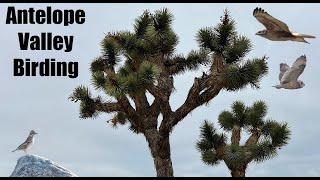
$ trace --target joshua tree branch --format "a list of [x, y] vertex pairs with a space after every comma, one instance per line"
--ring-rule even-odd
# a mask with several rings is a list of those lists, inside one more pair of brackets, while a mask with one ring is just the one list
[[121, 106], [120, 103], [117, 103], [111, 102], [109, 103], [100, 103], [96, 104], [96, 109], [97, 111], [109, 113], [119, 111], [121, 110]]
[[171, 127], [173, 127], [184, 118], [193, 110], [199, 106], [203, 105], [203, 104], [208, 102], [215, 97], [219, 93], [222, 88], [219, 85], [219, 83], [213, 83], [215, 82], [211, 76], [202, 78], [199, 79], [195, 78], [194, 83], [189, 91], [189, 92], [185, 101], [174, 113], [173, 119], [171, 123]]
[[258, 141], [261, 135], [261, 130], [257, 128], [257, 129], [254, 130], [254, 131], [248, 139], [245, 144], [245, 146], [246, 148], [251, 146], [252, 145], [256, 144]]
[[124, 98], [118, 98], [118, 101], [121, 106], [121, 110], [119, 111], [125, 112], [128, 117], [129, 122], [135, 126], [137, 127], [141, 127], [142, 130], [144, 130], [144, 124], [142, 120], [142, 118], [140, 118], [138, 113], [136, 111], [131, 105], [127, 97], [122, 97]]

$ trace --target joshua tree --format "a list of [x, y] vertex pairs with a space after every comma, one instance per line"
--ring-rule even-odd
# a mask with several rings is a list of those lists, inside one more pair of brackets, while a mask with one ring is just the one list
[[[102, 41], [102, 54], [93, 60], [90, 68], [92, 75], [92, 84], [96, 89], [108, 95], [110, 99], [106, 100], [99, 96], [93, 96], [87, 86], [78, 86], [69, 98], [74, 101], [80, 101], [80, 118], [94, 118], [100, 113], [114, 113], [111, 123], [115, 126], [128, 124], [130, 130], [136, 133], [144, 135], [149, 146], [153, 158], [157, 176], [173, 176], [169, 136], [175, 126], [185, 118], [194, 109], [208, 102], [219, 94], [220, 90], [234, 91], [243, 89], [248, 85], [258, 89], [261, 78], [267, 74], [267, 66], [266, 57], [244, 60], [244, 58], [251, 49], [250, 41], [247, 37], [238, 35], [235, 29], [235, 23], [226, 10], [217, 26], [200, 29], [196, 36], [200, 46], [199, 50], [193, 50], [186, 55], [176, 53], [175, 48], [178, 43], [178, 37], [172, 28], [173, 16], [166, 8], [151, 13], [146, 11], [135, 20], [133, 32], [129, 31], [108, 32]], [[193, 83], [183, 104], [178, 109], [172, 109], [169, 102], [170, 97], [174, 89], [174, 78], [188, 71], [198, 70], [201, 65], [206, 65], [209, 70], [201, 76], [190, 79]], [[152, 95], [154, 99], [147, 98]], [[161, 119], [157, 118], [162, 115]]]
[[[227, 143], [227, 138], [226, 134], [217, 132], [213, 124], [205, 120], [201, 127], [201, 132], [200, 139], [197, 143], [197, 148], [201, 154], [203, 162], [208, 165], [216, 165], [223, 160], [231, 172], [232, 177], [244, 177], [248, 164], [253, 161], [258, 162], [258, 163], [274, 157], [277, 155], [277, 150], [284, 146], [288, 143], [290, 132], [287, 123], [280, 124], [273, 120], [264, 120], [267, 112], [267, 105], [262, 101], [257, 101], [250, 107], [246, 107], [243, 102], [237, 101], [232, 104], [232, 111], [223, 111], [219, 116], [218, 121], [223, 130], [231, 133], [231, 141]], [[240, 144], [241, 134], [241, 130], [245, 130], [250, 136], [244, 144]]]

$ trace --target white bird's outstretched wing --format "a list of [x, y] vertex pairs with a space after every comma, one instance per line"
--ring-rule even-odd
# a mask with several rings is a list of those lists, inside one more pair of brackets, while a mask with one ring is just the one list
[[280, 63], [280, 68], [279, 81], [281, 82], [283, 76], [286, 71], [290, 69], [289, 65], [288, 65], [285, 63]]
[[253, 16], [261, 23], [265, 26], [267, 30], [274, 31], [281, 31], [290, 32], [288, 26], [283, 22], [277, 19], [270, 15], [262, 9], [257, 7], [258, 8], [255, 8], [253, 12]]
[[306, 56], [304, 55], [300, 57], [293, 63], [293, 64], [291, 68], [285, 72], [282, 78], [280, 83], [283, 84], [293, 81], [297, 81], [299, 76], [302, 74], [306, 66]]

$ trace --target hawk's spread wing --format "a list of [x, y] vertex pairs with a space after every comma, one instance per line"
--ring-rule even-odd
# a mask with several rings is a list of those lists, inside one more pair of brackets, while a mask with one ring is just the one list
[[285, 72], [281, 80], [281, 84], [284, 84], [293, 81], [297, 81], [298, 77], [302, 74], [306, 66], [306, 56], [304, 55], [300, 57], [294, 62], [294, 63], [290, 69]]
[[275, 31], [281, 31], [290, 32], [288, 26], [286, 24], [279, 20], [273, 17], [266, 12], [262, 9], [257, 7], [258, 8], [254, 9], [253, 14], [254, 17], [268, 29], [266, 30]]
[[285, 63], [281, 63], [280, 65], [280, 69], [279, 80], [281, 83], [281, 80], [285, 72], [291, 68]]

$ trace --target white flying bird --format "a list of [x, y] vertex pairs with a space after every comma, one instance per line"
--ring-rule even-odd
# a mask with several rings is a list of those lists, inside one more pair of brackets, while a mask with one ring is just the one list
[[280, 72], [279, 76], [280, 84], [275, 86], [272, 86], [278, 89], [282, 88], [287, 89], [297, 89], [301, 88], [305, 86], [304, 82], [300, 80], [298, 80], [298, 78], [303, 72], [306, 66], [306, 62], [307, 60], [305, 55], [302, 55], [294, 62], [291, 68], [286, 64], [285, 63], [281, 63], [280, 66]]

